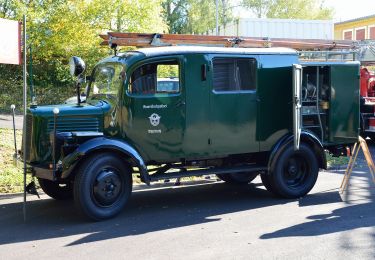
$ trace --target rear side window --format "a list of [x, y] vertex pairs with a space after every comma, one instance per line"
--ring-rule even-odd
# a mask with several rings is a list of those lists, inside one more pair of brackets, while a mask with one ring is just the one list
[[214, 58], [213, 61], [213, 89], [216, 91], [237, 91], [256, 90], [256, 60], [251, 58]]
[[136, 69], [132, 74], [130, 80], [129, 88], [129, 92], [133, 94], [144, 95], [150, 95], [160, 93], [178, 93], [180, 90], [180, 70], [179, 66], [178, 61], [166, 61], [160, 62], [150, 63], [143, 65]]

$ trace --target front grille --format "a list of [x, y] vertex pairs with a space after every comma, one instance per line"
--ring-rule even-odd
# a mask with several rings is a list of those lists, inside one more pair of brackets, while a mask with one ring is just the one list
[[[30, 153], [32, 138], [32, 133], [33, 129], [32, 128], [32, 124], [33, 118], [31, 114], [27, 114], [26, 117], [26, 136], [23, 135], [22, 138], [26, 138], [26, 153], [23, 157], [28, 163], [30, 160]], [[22, 153], [23, 151], [23, 145], [24, 143], [22, 139], [22, 141]]]
[[[56, 123], [56, 130], [59, 132], [65, 132], [92, 131], [99, 132], [100, 126], [100, 124], [98, 118], [78, 117], [58, 117]], [[51, 118], [48, 120], [47, 127], [47, 131], [49, 132], [53, 131], [54, 127], [54, 120], [55, 119]]]

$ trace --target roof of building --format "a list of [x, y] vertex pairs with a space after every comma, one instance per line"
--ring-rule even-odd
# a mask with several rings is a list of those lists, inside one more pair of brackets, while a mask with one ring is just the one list
[[289, 48], [239, 48], [217, 47], [190, 46], [172, 46], [168, 47], [162, 47], [144, 48], [138, 49], [133, 52], [138, 52], [143, 54], [148, 57], [150, 56], [173, 55], [178, 54], [201, 53], [209, 53], [232, 54], [274, 54], [293, 55], [297, 55], [297, 51]]
[[335, 23], [335, 25], [343, 24], [347, 23], [354, 22], [367, 19], [374, 18], [375, 18], [375, 14], [367, 16], [357, 18], [344, 21]]

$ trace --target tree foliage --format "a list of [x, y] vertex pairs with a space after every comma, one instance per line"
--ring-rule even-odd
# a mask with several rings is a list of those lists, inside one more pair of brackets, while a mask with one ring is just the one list
[[272, 18], [295, 19], [331, 19], [333, 15], [333, 9], [324, 6], [324, 0], [242, 0], [242, 5], [253, 12], [258, 18]]
[[[215, 0], [164, 0], [162, 4], [164, 18], [169, 28], [169, 33], [190, 34], [197, 34], [204, 33], [211, 29], [214, 29], [216, 24], [216, 9]], [[219, 6], [218, 5], [219, 14], [219, 24], [224, 25], [233, 19], [231, 1], [227, 0], [218, 0]]]
[[[110, 31], [143, 32], [161, 32], [168, 29], [160, 14], [162, 10], [161, 0], [57, 0], [1, 0], [0, 5], [0, 18], [16, 20], [21, 20], [23, 13], [27, 15], [28, 44], [32, 47], [33, 69], [33, 80], [36, 91], [39, 95], [37, 99], [38, 103], [53, 103], [60, 102], [68, 96], [74, 94], [73, 79], [69, 74], [68, 62], [70, 57], [76, 55], [81, 57], [85, 60], [89, 70], [101, 58], [109, 54], [108, 48], [99, 46], [101, 40], [98, 34]], [[9, 97], [0, 99], [0, 109], [7, 110], [12, 102], [18, 103], [22, 101], [18, 96], [14, 96], [13, 92], [19, 94], [22, 89], [22, 66], [6, 65], [0, 65], [0, 91]]]

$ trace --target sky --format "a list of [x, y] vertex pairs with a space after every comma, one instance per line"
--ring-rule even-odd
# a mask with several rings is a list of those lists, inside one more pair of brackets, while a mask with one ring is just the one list
[[375, 0], [325, 0], [325, 6], [334, 8], [335, 13], [334, 16], [334, 20], [337, 21], [343, 21], [357, 18], [370, 15], [375, 15]]
[[[334, 16], [333, 18], [334, 22], [344, 21], [370, 15], [375, 15], [375, 0], [324, 0], [325, 6], [334, 8]], [[243, 8], [235, 9], [235, 13], [239, 13], [241, 17], [248, 17], [254, 18], [254, 15], [247, 11], [243, 10]], [[234, 5], [238, 5], [239, 0], [232, 0]]]

